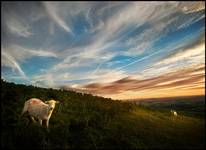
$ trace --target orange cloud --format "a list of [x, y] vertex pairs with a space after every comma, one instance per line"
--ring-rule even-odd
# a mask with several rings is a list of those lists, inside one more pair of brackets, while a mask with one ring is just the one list
[[204, 87], [205, 79], [205, 68], [204, 64], [200, 64], [194, 66], [190, 68], [182, 69], [155, 77], [140, 80], [136, 79], [132, 79], [131, 77], [124, 78], [110, 83], [94, 83], [83, 86], [80, 90], [80, 91], [112, 98], [117, 99], [141, 98], [160, 97], [180, 96], [199, 95], [204, 95], [205, 93]]

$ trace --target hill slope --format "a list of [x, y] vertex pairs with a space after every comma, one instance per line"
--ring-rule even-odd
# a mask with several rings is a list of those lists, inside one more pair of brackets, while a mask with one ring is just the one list
[[[205, 121], [204, 119], [181, 115], [176, 118], [169, 115], [169, 110], [160, 111], [151, 109], [143, 106], [138, 106], [134, 104], [117, 101], [112, 101], [112, 100], [85, 94], [32, 87], [33, 86], [16, 85], [12, 83], [8, 83], [1, 81], [2, 88], [1, 97], [1, 119], [2, 123], [1, 148], [26, 148], [30, 149], [34, 148], [49, 149], [54, 149], [58, 148], [62, 149], [83, 148], [90, 148], [94, 149], [103, 148], [137, 148], [141, 149], [154, 148], [192, 148], [203, 149], [205, 146]], [[50, 131], [48, 132], [37, 123], [35, 124], [28, 124], [28, 120], [25, 118], [18, 118], [21, 112], [25, 101], [33, 97], [39, 98], [43, 100], [48, 100], [52, 98], [61, 101], [61, 105], [57, 105], [50, 120]]]
[[205, 96], [190, 96], [186, 97], [181, 96], [183, 97], [176, 97], [162, 98], [139, 100], [135, 101], [131, 101], [131, 102], [145, 107], [149, 107], [154, 109], [163, 110], [168, 110], [172, 109], [177, 111], [178, 113], [178, 114], [197, 117], [205, 117]]

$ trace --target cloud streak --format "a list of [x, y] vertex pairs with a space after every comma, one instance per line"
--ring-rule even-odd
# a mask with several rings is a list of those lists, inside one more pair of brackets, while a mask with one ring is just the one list
[[35, 56], [42, 57], [57, 57], [57, 55], [53, 52], [48, 51], [44, 50], [38, 50], [27, 48], [25, 48], [21, 46], [14, 44], [12, 44], [7, 47], [3, 48], [2, 52], [3, 51], [5, 51], [11, 55], [12, 57], [21, 62], [24, 62], [25, 60]]
[[12, 67], [13, 68], [17, 69], [20, 74], [24, 79], [28, 79], [28, 78], [25, 74], [23, 70], [21, 69], [20, 65], [16, 62], [14, 58], [8, 54], [2, 51], [3, 61], [2, 62], [2, 66]]
[[23, 79], [27, 80], [30, 79], [26, 76], [19, 63], [25, 63], [25, 61], [31, 58], [36, 56], [37, 57], [56, 57], [58, 56], [54, 53], [43, 50], [34, 50], [22, 47], [18, 45], [11, 45], [8, 47], [3, 47], [2, 45], [2, 57], [1, 66], [17, 69], [19, 73]]
[[[135, 79], [128, 77], [109, 83], [104, 84], [96, 83], [89, 84], [82, 87], [82, 91], [85, 92], [102, 95], [105, 95], [112, 94], [110, 95], [123, 93], [126, 91], [131, 91], [136, 92], [136, 98], [138, 97], [138, 93], [140, 92], [144, 92], [148, 91], [150, 94], [154, 90], [159, 90], [159, 91], [172, 89], [176, 90], [177, 88], [178, 90], [187, 89], [195, 88], [198, 86], [202, 92], [203, 94], [204, 88], [204, 74], [199, 71], [204, 71], [204, 66], [202, 65], [198, 65], [193, 67], [198, 68], [196, 69], [191, 68], [179, 70], [156, 77], [141, 80]], [[157, 95], [154, 91], [153, 96], [154, 97], [158, 96]], [[186, 96], [189, 93], [185, 93]]]
[[71, 29], [66, 23], [62, 17], [60, 16], [59, 12], [61, 8], [59, 8], [59, 4], [55, 2], [43, 2], [43, 4], [45, 7], [46, 11], [51, 18], [56, 23], [66, 31], [72, 34], [73, 34]]
[[15, 15], [13, 14], [14, 15], [10, 15], [6, 20], [6, 24], [10, 32], [16, 35], [27, 38], [33, 35], [33, 33], [29, 30], [30, 28], [30, 26], [21, 19]]

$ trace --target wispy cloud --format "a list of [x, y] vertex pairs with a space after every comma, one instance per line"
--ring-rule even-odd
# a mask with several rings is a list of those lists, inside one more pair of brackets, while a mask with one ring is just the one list
[[73, 34], [71, 29], [67, 24], [63, 18], [61, 17], [59, 13], [60, 13], [61, 6], [60, 8], [59, 5], [59, 4], [55, 2], [43, 2], [44, 5], [47, 12], [54, 22], [55, 22], [66, 31], [72, 34]]
[[179, 8], [184, 12], [187, 13], [191, 13], [200, 11], [205, 9], [205, 1], [195, 1], [191, 2], [182, 2], [179, 4]]
[[52, 74], [44, 74], [42, 75], [37, 75], [33, 77], [32, 76], [32, 81], [31, 82], [33, 85], [41, 87], [56, 88], [56, 83], [55, 85], [54, 79]]
[[170, 72], [178, 69], [190, 67], [199, 64], [204, 64], [205, 58], [205, 46], [204, 42], [199, 43], [191, 47], [183, 49], [181, 48], [175, 51], [177, 52], [155, 63], [148, 68], [139, 73], [141, 74], [144, 74], [144, 77], [147, 78], [151, 77], [156, 76]]
[[3, 55], [2, 60], [2, 66], [10, 67], [13, 68], [17, 69], [19, 73], [24, 79], [28, 79], [28, 78], [25, 74], [23, 70], [22, 70], [20, 66], [14, 58], [8, 54], [6, 52], [2, 51], [2, 57]]
[[47, 50], [42, 50], [26, 48], [15, 44], [12, 44], [7, 47], [3, 48], [2, 52], [3, 51], [5, 51], [11, 55], [12, 57], [21, 62], [24, 62], [25, 60], [35, 56], [44, 57], [57, 57], [57, 55], [53, 52], [51, 52]]
[[13, 15], [8, 16], [6, 20], [6, 24], [10, 32], [19, 36], [24, 37], [29, 37], [33, 35], [33, 34], [30, 30], [30, 26], [19, 17], [17, 17], [17, 16], [13, 14]]
[[206, 44], [202, 43], [201, 44], [185, 50], [180, 51], [167, 58], [166, 58], [154, 65], [154, 66], [157, 65], [165, 65], [173, 63], [177, 63], [184, 60], [185, 61], [190, 61], [192, 63], [197, 63], [201, 62], [203, 63], [205, 58], [204, 53], [205, 55], [205, 45]]
[[[101, 53], [108, 53], [107, 49], [116, 44], [117, 40], [111, 42], [110, 40], [116, 37], [121, 37], [122, 35], [129, 27], [134, 26], [137, 28], [147, 22], [154, 24], [154, 26], [146, 30], [136, 37], [129, 39], [129, 45], [133, 47], [129, 49], [129, 50], [120, 54], [129, 55], [138, 55], [143, 53], [151, 47], [154, 43], [156, 41], [164, 35], [162, 32], [174, 21], [178, 19], [176, 18], [169, 19], [169, 16], [173, 14], [174, 10], [178, 11], [177, 6], [178, 2], [171, 3], [167, 8], [168, 3], [154, 3], [152, 7], [146, 2], [136, 3], [132, 3], [127, 5], [118, 11], [110, 17], [105, 20], [100, 20], [100, 24], [105, 24], [100, 27], [98, 23], [94, 28], [98, 27], [99, 31], [93, 36], [91, 42], [85, 44], [85, 45], [67, 49], [63, 51], [62, 55], [68, 54], [77, 55], [78, 59], [83, 59], [88, 56], [94, 58], [96, 57], [101, 58], [105, 57]], [[61, 63], [57, 65], [63, 67], [69, 67], [67, 60], [73, 58], [73, 56], [69, 56]], [[107, 62], [110, 58], [115, 57], [119, 53], [112, 53], [111, 57], [108, 57], [108, 59], [103, 59], [101, 63]], [[91, 51], [88, 54], [87, 50]], [[60, 3], [58, 6], [63, 4]], [[89, 16], [88, 18], [92, 19]], [[96, 64], [96, 61], [93, 62]], [[105, 48], [105, 44], [107, 45]], [[96, 59], [92, 59], [92, 61]]]
[[[105, 62], [119, 54], [114, 52], [115, 53], [111, 53], [110, 57], [106, 57], [109, 59], [103, 59], [106, 53], [107, 55], [108, 51], [107, 49], [108, 49], [114, 45], [118, 42], [118, 40], [112, 41], [109, 40], [113, 39], [119, 36], [124, 36], [121, 34], [125, 32], [128, 28], [137, 24], [136, 28], [146, 22], [148, 18], [152, 20], [152, 19], [157, 18], [161, 18], [160, 13], [155, 15], [153, 16], [155, 17], [150, 17], [153, 12], [150, 10], [151, 8], [147, 6], [147, 3], [143, 3], [137, 4], [138, 3], [134, 3], [127, 5], [105, 20], [101, 20], [102, 23], [104, 21], [104, 25], [101, 25], [101, 27], [97, 33], [93, 36], [91, 42], [87, 43], [86, 44], [82, 46], [78, 46], [74, 48], [66, 49], [68, 50], [63, 51], [63, 55], [67, 53], [74, 53], [71, 55], [76, 55], [74, 54], [75, 52], [79, 59], [83, 59], [86, 57], [94, 58], [91, 61], [95, 60], [95, 56], [96, 57], [101, 59]], [[160, 33], [163, 27], [162, 25], [158, 32], [157, 31], [157, 29], [150, 29], [146, 31], [137, 39], [140, 39], [135, 41], [129, 44], [133, 46], [135, 42], [136, 43], [140, 42], [140, 44], [142, 40], [152, 41], [157, 40], [156, 38]], [[145, 49], [152, 45], [152, 42], [145, 42], [141, 45], [136, 45], [127, 52], [121, 54], [128, 54], [141, 53], [145, 51]], [[69, 67], [64, 62], [69, 59], [73, 57], [74, 56], [68, 56], [68, 58], [63, 61], [63, 64], [59, 64], [58, 66], [62, 66]], [[144, 13], [147, 12], [148, 16], [142, 16], [146, 14]], [[156, 4], [157, 8], [158, 7], [162, 6]], [[142, 10], [142, 8], [145, 8], [143, 13]], [[152, 35], [155, 33], [159, 33], [155, 35], [157, 36]], [[121, 16], [125, 15], [128, 17], [123, 17]], [[140, 23], [136, 23], [138, 19]], [[152, 10], [156, 9], [156, 7], [155, 6]], [[166, 24], [163, 26], [165, 27], [168, 25]], [[149, 37], [153, 37], [149, 39], [146, 39]], [[89, 50], [89, 53], [86, 51]], [[95, 65], [96, 61], [94, 61]], [[138, 13], [141, 12], [141, 14]], [[99, 26], [99, 24], [96, 25]], [[138, 17], [139, 19], [136, 18]], [[134, 52], [129, 52], [132, 51]], [[104, 62], [99, 62], [102, 63]]]
[[2, 45], [2, 55], [1, 66], [3, 66], [8, 67], [13, 69], [17, 69], [20, 74], [24, 79], [28, 80], [28, 78], [25, 74], [20, 65], [20, 63], [25, 63], [25, 61], [35, 56], [38, 57], [57, 57], [57, 55], [55, 53], [43, 50], [35, 50], [22, 47], [18, 45], [11, 45], [7, 47], [3, 47]]

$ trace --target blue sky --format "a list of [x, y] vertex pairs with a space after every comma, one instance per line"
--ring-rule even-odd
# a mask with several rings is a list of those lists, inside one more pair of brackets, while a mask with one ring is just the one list
[[[1, 78], [12, 82], [43, 87], [47, 87], [58, 88], [62, 86], [107, 97], [125, 99], [125, 95], [129, 93], [132, 97], [136, 98], [139, 93], [143, 89], [133, 90], [132, 84], [138, 84], [135, 81], [151, 79], [169, 73], [177, 71], [181, 72], [184, 69], [197, 68], [203, 65], [205, 60], [204, 54], [205, 28], [205, 3], [196, 1], [184, 2], [94, 2], [2, 2], [1, 16], [2, 20], [1, 28], [2, 32], [1, 37], [2, 41], [1, 52]], [[101, 85], [105, 87], [112, 84], [118, 80], [132, 78], [134, 82], [126, 89], [116, 90], [117, 88], [112, 89], [108, 92], [102, 92], [102, 88], [90, 89], [90, 85]], [[201, 85], [203, 88], [204, 77], [202, 77]], [[199, 77], [197, 83], [192, 83], [195, 87], [199, 82]], [[204, 70], [202, 70], [201, 75], [203, 74]]]

